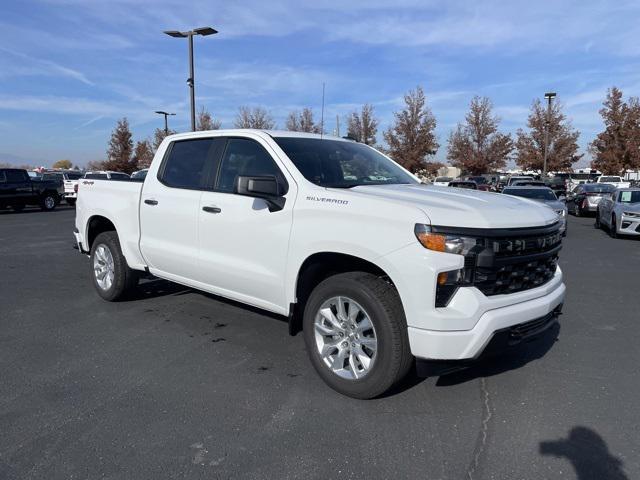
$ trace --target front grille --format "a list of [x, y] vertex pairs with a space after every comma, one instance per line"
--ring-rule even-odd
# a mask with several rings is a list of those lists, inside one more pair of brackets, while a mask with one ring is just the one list
[[557, 254], [531, 261], [519, 262], [498, 267], [477, 267], [475, 274], [475, 280], [474, 285], [484, 294], [488, 296], [513, 293], [538, 287], [549, 281], [555, 274], [558, 258]]
[[[476, 244], [465, 257], [465, 262], [461, 281], [457, 286], [475, 286], [486, 296], [514, 293], [538, 287], [545, 284], [553, 278], [557, 269], [558, 255], [562, 245], [562, 237], [560, 231], [560, 221], [555, 224], [543, 227], [515, 229], [466, 229], [462, 234], [476, 238]], [[444, 233], [451, 233], [443, 227], [437, 227]]]

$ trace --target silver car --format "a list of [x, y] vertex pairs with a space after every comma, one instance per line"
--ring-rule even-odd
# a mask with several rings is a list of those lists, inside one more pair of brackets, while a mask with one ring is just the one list
[[506, 186], [501, 193], [525, 198], [542, 203], [553, 209], [558, 214], [560, 221], [560, 230], [563, 236], [566, 236], [567, 232], [567, 208], [566, 203], [558, 198], [551, 188], [540, 186]]
[[595, 223], [596, 228], [602, 227], [603, 225], [607, 227], [611, 236], [615, 238], [619, 235], [627, 235], [640, 236], [640, 188], [623, 188], [615, 191], [603, 197], [598, 206]]

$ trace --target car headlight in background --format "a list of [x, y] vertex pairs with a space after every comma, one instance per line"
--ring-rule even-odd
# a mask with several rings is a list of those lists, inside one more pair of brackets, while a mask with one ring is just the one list
[[426, 248], [433, 251], [463, 255], [465, 255], [474, 247], [478, 244], [478, 238], [465, 236], [439, 233], [433, 232], [430, 226], [422, 224], [416, 224], [414, 230], [415, 235], [421, 244]]

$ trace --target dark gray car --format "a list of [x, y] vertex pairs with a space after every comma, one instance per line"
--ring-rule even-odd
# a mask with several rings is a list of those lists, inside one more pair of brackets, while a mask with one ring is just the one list
[[559, 216], [561, 224], [561, 231], [564, 237], [566, 236], [567, 230], [567, 224], [566, 220], [567, 214], [567, 208], [566, 203], [558, 198], [551, 188], [544, 186], [508, 186], [503, 189], [501, 193], [525, 198], [545, 204], [554, 210]]

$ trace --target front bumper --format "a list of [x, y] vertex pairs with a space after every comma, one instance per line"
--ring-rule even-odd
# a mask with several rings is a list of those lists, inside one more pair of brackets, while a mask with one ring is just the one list
[[529, 334], [540, 333], [536, 331], [530, 331], [532, 326], [542, 323], [546, 327], [557, 315], [564, 301], [566, 287], [561, 281], [556, 283], [555, 287], [545, 295], [526, 301], [492, 309], [485, 311], [472, 329], [460, 331], [439, 331], [408, 327], [408, 333], [411, 350], [413, 355], [421, 359], [438, 360], [454, 360], [473, 359], [478, 357], [495, 336], [504, 331], [512, 332], [529, 330]]
[[624, 235], [636, 236], [640, 236], [640, 217], [632, 217], [623, 214], [619, 223], [617, 227], [618, 229], [617, 233]]

